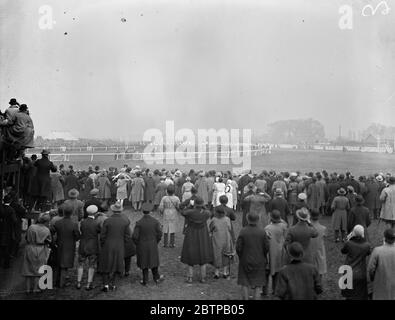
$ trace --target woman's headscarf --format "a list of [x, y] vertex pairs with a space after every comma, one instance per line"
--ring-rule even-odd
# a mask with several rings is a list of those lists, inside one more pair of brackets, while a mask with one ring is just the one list
[[356, 225], [353, 229], [351, 233], [347, 236], [347, 241], [354, 237], [357, 237], [364, 238], [364, 227], [361, 225]]

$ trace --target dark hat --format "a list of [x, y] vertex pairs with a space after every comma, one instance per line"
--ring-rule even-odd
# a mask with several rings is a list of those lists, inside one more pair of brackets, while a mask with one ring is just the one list
[[19, 104], [15, 98], [11, 98], [9, 102], [10, 105], [19, 105]]
[[199, 207], [200, 205], [200, 207], [204, 205], [204, 202], [202, 198], [200, 197], [196, 197], [194, 203], [194, 205]]
[[41, 153], [43, 155], [49, 155], [50, 153], [48, 150], [44, 149], [43, 149]]
[[223, 204], [227, 204], [229, 199], [228, 198], [226, 195], [221, 195], [219, 198], [220, 203]]
[[26, 111], [28, 108], [26, 104], [21, 104], [19, 108], [19, 111]]
[[167, 192], [173, 194], [174, 194], [175, 190], [175, 186], [173, 184], [169, 184], [167, 187]]
[[143, 213], [150, 213], [153, 209], [154, 208], [153, 204], [149, 202], [145, 202], [145, 204], [144, 202], [141, 209]]
[[360, 204], [364, 203], [365, 200], [364, 199], [361, 195], [357, 195], [355, 198], [355, 201]]
[[218, 213], [220, 215], [225, 215], [225, 210], [223, 206], [217, 206], [215, 209], [216, 213]]
[[346, 193], [346, 192], [344, 188], [341, 188], [336, 192], [340, 195], [345, 195]]
[[288, 248], [289, 255], [290, 255], [293, 260], [301, 260], [303, 256], [304, 253], [302, 245], [298, 242], [293, 242]]
[[317, 219], [318, 221], [319, 217], [320, 214], [318, 210], [311, 210], [310, 215], [311, 219], [316, 221]]
[[384, 237], [386, 242], [393, 243], [395, 240], [395, 230], [391, 228], [384, 230]]
[[251, 212], [247, 214], [247, 220], [250, 225], [257, 225], [257, 224], [259, 220], [259, 215], [257, 213]]
[[280, 222], [281, 220], [281, 214], [279, 210], [273, 210], [270, 215], [272, 221], [275, 222]]
[[394, 184], [395, 184], [395, 176], [390, 176], [388, 180], [389, 183]]

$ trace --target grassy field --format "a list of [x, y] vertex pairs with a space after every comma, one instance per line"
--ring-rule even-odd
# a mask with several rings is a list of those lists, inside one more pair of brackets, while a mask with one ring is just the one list
[[[168, 300], [181, 300], [185, 299], [192, 300], [234, 300], [241, 299], [240, 289], [237, 283], [237, 262], [231, 266], [231, 280], [221, 279], [217, 280], [213, 279], [214, 269], [210, 266], [208, 270], [208, 280], [205, 285], [198, 282], [198, 273], [193, 284], [186, 284], [186, 267], [180, 261], [183, 236], [180, 232], [176, 236], [176, 248], [172, 249], [160, 247], [160, 256], [161, 264], [160, 271], [165, 277], [165, 281], [157, 286], [151, 281], [147, 287], [143, 287], [139, 283], [141, 272], [137, 267], [135, 257], [132, 260], [131, 277], [123, 278], [118, 281], [118, 287], [116, 291], [108, 293], [101, 293], [101, 277], [95, 277], [95, 289], [89, 292], [75, 289], [76, 270], [70, 270], [70, 276], [73, 281], [72, 286], [62, 289], [56, 289], [32, 296], [28, 296], [22, 293], [9, 295], [4, 299], [56, 299], [60, 300], [69, 299], [83, 300], [88, 299], [120, 299], [147, 300], [151, 299]], [[328, 227], [328, 236], [326, 242], [328, 272], [324, 279], [324, 292], [319, 298], [325, 300], [335, 300], [342, 299], [338, 285], [339, 276], [338, 269], [344, 262], [344, 256], [339, 252], [343, 244], [334, 242], [333, 236], [330, 224], [330, 217], [323, 217], [320, 222]], [[373, 247], [381, 244], [384, 225], [374, 221], [368, 230]], [[133, 227], [142, 214], [128, 209], [124, 211], [130, 219]], [[236, 222], [234, 224], [237, 234], [241, 227], [241, 213], [238, 213]], [[183, 223], [182, 217], [179, 222], [180, 231]], [[156, 218], [160, 219], [159, 214], [153, 214]], [[19, 289], [23, 290], [22, 282]], [[263, 299], [271, 299], [270, 296]]]
[[[395, 154], [348, 152], [331, 151], [297, 150], [273, 150], [272, 154], [265, 154], [252, 157], [251, 166], [254, 171], [258, 172], [264, 169], [268, 170], [287, 171], [316, 172], [325, 169], [330, 172], [344, 172], [349, 171], [358, 176], [378, 172], [395, 172]], [[170, 165], [164, 164], [146, 165], [144, 161], [120, 160], [114, 160], [108, 156], [103, 156], [95, 155], [92, 162], [88, 156], [79, 156], [71, 157], [69, 162], [58, 161], [54, 158], [56, 164], [64, 163], [66, 166], [70, 164], [76, 169], [87, 169], [89, 165], [98, 165], [102, 168], [106, 168], [113, 166], [119, 168], [126, 164], [132, 167], [139, 165], [143, 167], [172, 169], [177, 168], [184, 170], [188, 170], [192, 168], [196, 170], [207, 170], [211, 169], [222, 170], [228, 170], [239, 165], [226, 164], [222, 164], [219, 158], [217, 164], [210, 165], [188, 164], [183, 165], [175, 164]]]

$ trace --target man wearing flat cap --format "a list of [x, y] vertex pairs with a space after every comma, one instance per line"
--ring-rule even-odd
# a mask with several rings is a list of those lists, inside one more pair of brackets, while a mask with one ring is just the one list
[[95, 205], [89, 205], [86, 210], [87, 214], [87, 218], [82, 221], [80, 227], [81, 235], [79, 247], [79, 258], [78, 260], [79, 264], [77, 278], [77, 289], [81, 289], [81, 283], [83, 275], [84, 266], [88, 266], [88, 277], [86, 289], [87, 291], [92, 290], [92, 286], [93, 278], [97, 264], [97, 257], [99, 253], [99, 241], [98, 241], [101, 230], [100, 222], [95, 219], [95, 215], [98, 211], [98, 207]]

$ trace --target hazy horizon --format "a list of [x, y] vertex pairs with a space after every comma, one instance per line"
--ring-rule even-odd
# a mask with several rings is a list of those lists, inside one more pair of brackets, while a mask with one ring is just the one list
[[[360, 12], [366, 1], [287, 0], [243, 1], [203, 1], [49, 0], [45, 2], [38, 0], [0, 0], [0, 109], [4, 111], [11, 97], [28, 104], [35, 126], [36, 136], [44, 136], [53, 131], [67, 131], [78, 137], [88, 138], [135, 139], [143, 136], [143, 132], [150, 128], [164, 129], [166, 120], [174, 120], [176, 129], [189, 128], [195, 131], [199, 128], [249, 128], [258, 135], [265, 131], [267, 124], [278, 120], [310, 118], [316, 119], [324, 125], [327, 139], [337, 137], [339, 124], [345, 137], [350, 130], [359, 131], [376, 122], [386, 125], [395, 125], [395, 29], [394, 9], [387, 15], [382, 15], [379, 10], [373, 17], [363, 17]], [[338, 26], [340, 5], [352, 4], [354, 25], [353, 30], [341, 30]], [[56, 22], [51, 30], [41, 30], [38, 25], [40, 17], [38, 10], [44, 4], [53, 7], [53, 18]], [[390, 8], [395, 3], [388, 1]]]

